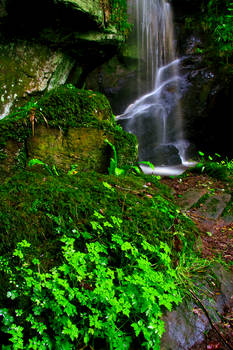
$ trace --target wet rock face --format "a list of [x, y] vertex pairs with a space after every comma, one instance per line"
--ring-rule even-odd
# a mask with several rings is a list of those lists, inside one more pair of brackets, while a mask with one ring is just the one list
[[197, 150], [202, 150], [207, 154], [212, 154], [217, 152], [224, 156], [231, 156], [229, 146], [229, 141], [231, 138], [229, 127], [229, 114], [228, 112], [231, 108], [231, 93], [233, 86], [233, 76], [229, 73], [226, 62], [220, 62], [216, 52], [211, 49], [212, 41], [210, 35], [202, 29], [201, 19], [201, 15], [204, 10], [200, 1], [178, 0], [174, 0], [173, 3], [176, 32], [178, 54], [181, 58], [180, 73], [183, 79], [182, 104], [185, 133], [188, 140], [195, 145]]
[[[193, 301], [188, 301], [179, 306], [173, 311], [164, 316], [165, 326], [165, 332], [161, 340], [161, 350], [187, 350], [196, 345], [197, 346], [205, 340], [205, 332], [211, 329], [211, 327], [206, 315], [202, 308]], [[232, 299], [233, 277], [232, 272], [226, 271], [220, 264], [216, 264], [212, 269], [212, 271], [215, 275], [219, 285], [219, 292], [215, 293], [212, 286], [208, 285], [209, 290], [213, 291], [214, 298], [202, 297], [201, 301], [212, 320], [219, 320], [221, 315], [226, 307], [232, 310]]]
[[118, 115], [122, 114], [129, 105], [129, 104], [134, 102], [138, 96], [138, 91], [137, 84], [134, 83], [137, 79], [137, 60], [133, 58], [126, 60], [128, 59], [122, 61], [122, 57], [114, 56], [111, 60], [97, 68], [90, 73], [87, 78], [86, 83], [87, 87], [105, 94], [109, 100], [113, 109], [114, 114]]
[[233, 85], [233, 80], [232, 76], [222, 69], [222, 67], [213, 63], [216, 58], [211, 59], [206, 57], [202, 51], [206, 44], [202, 36], [198, 33], [194, 34], [193, 33], [184, 38], [180, 49], [183, 56], [181, 60], [180, 70], [183, 82], [182, 96], [181, 101], [182, 105], [185, 134], [188, 140], [195, 145], [198, 150], [202, 150], [207, 153], [219, 152], [221, 155], [230, 156], [229, 141], [231, 137], [228, 125], [228, 112], [231, 108], [231, 93]]
[[0, 46], [0, 59], [1, 63], [0, 70], [0, 91], [1, 95], [0, 108], [0, 112], [1, 118], [5, 117], [10, 111], [12, 107], [24, 102], [28, 97], [36, 94], [40, 94], [45, 91], [64, 83], [67, 79], [75, 62], [72, 58], [59, 51], [54, 50], [42, 45], [34, 43], [20, 42], [21, 41], [5, 44]]
[[109, 26], [109, 13], [106, 9], [108, 2], [104, 0], [105, 8], [100, 0], [36, 0], [32, 2], [27, 0], [18, 1], [12, 0], [1, 0], [0, 5], [0, 92], [1, 96], [0, 105], [0, 118], [4, 117], [11, 112], [13, 108], [25, 104], [32, 96], [38, 97], [47, 90], [65, 83], [69, 82], [78, 86], [83, 86], [86, 74], [114, 54], [117, 47], [123, 39], [114, 26]]

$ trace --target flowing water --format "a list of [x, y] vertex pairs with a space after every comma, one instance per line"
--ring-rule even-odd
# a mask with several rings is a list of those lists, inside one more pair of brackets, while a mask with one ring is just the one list
[[[128, 0], [129, 16], [134, 23], [137, 39], [137, 45], [139, 61], [137, 86], [138, 84], [138, 99], [127, 108], [122, 115], [118, 116], [117, 119], [123, 125], [125, 130], [136, 135], [139, 143], [139, 161], [149, 161], [155, 165], [164, 166], [181, 166], [185, 164], [185, 153], [189, 143], [184, 138], [182, 126], [182, 112], [180, 104], [182, 79], [179, 75], [179, 64], [180, 60], [176, 57], [173, 24], [172, 10], [170, 4], [165, 0]], [[142, 87], [140, 83], [140, 76], [143, 72], [145, 83]]]

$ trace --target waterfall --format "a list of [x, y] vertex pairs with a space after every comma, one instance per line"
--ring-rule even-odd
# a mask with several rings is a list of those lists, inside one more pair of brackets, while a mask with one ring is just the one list
[[[149, 161], [157, 166], [172, 166], [185, 163], [185, 153], [188, 143], [184, 138], [182, 126], [182, 112], [180, 104], [182, 79], [179, 75], [179, 64], [180, 60], [176, 57], [173, 24], [172, 10], [170, 4], [165, 0], [128, 0], [129, 18], [133, 21], [137, 39], [137, 45], [139, 61], [137, 82], [134, 83], [138, 85], [138, 99], [127, 108], [121, 115], [116, 118], [120, 124], [124, 125], [125, 130], [134, 134], [137, 136], [139, 147], [139, 161]], [[140, 73], [147, 84], [140, 84]]]

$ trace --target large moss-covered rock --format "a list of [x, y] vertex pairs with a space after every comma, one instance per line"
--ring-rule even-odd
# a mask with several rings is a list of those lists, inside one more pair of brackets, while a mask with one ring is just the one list
[[110, 142], [115, 145], [118, 157], [118, 166], [130, 164], [135, 164], [137, 157], [137, 153], [136, 140], [134, 136], [125, 132], [115, 123], [111, 108], [108, 101], [104, 95], [88, 90], [80, 90], [69, 85], [59, 87], [50, 91], [36, 103], [29, 105], [30, 108], [19, 109], [18, 114], [7, 117], [0, 121], [0, 172], [2, 176], [6, 175], [20, 167], [25, 167], [29, 159], [36, 158], [51, 166], [55, 165], [59, 169], [64, 172], [68, 171], [73, 164], [77, 165], [77, 171], [95, 170], [106, 174], [113, 151], [105, 141], [106, 139]]
[[116, 51], [120, 43], [124, 40], [124, 36], [118, 30], [115, 24], [110, 21], [111, 15], [111, 6], [108, 0], [101, 1], [97, 0], [35, 0], [31, 2], [24, 0], [19, 2], [12, 0], [1, 1], [0, 8], [0, 92], [1, 96], [0, 107], [0, 118], [5, 117], [16, 107], [24, 104], [31, 96], [39, 96], [45, 91], [69, 81], [79, 87], [83, 86], [87, 73], [111, 57]]

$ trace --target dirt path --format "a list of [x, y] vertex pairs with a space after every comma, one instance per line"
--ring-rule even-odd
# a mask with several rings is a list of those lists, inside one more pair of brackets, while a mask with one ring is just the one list
[[[185, 212], [195, 223], [199, 229], [202, 243], [202, 255], [207, 258], [212, 257], [221, 256], [223, 260], [233, 266], [233, 217], [228, 213], [227, 206], [230, 203], [225, 203], [226, 207], [224, 211], [214, 217], [213, 213], [215, 208], [205, 208], [206, 202], [204, 200], [214, 196], [218, 198], [224, 196], [232, 191], [229, 184], [219, 181], [204, 175], [190, 175], [182, 179], [176, 178], [165, 178], [161, 181], [172, 188], [174, 196], [178, 203]], [[190, 192], [190, 198], [183, 202], [181, 201], [188, 192]], [[201, 195], [195, 200], [195, 193]], [[186, 203], [190, 201], [191, 207]], [[232, 201], [231, 196], [228, 201]]]

